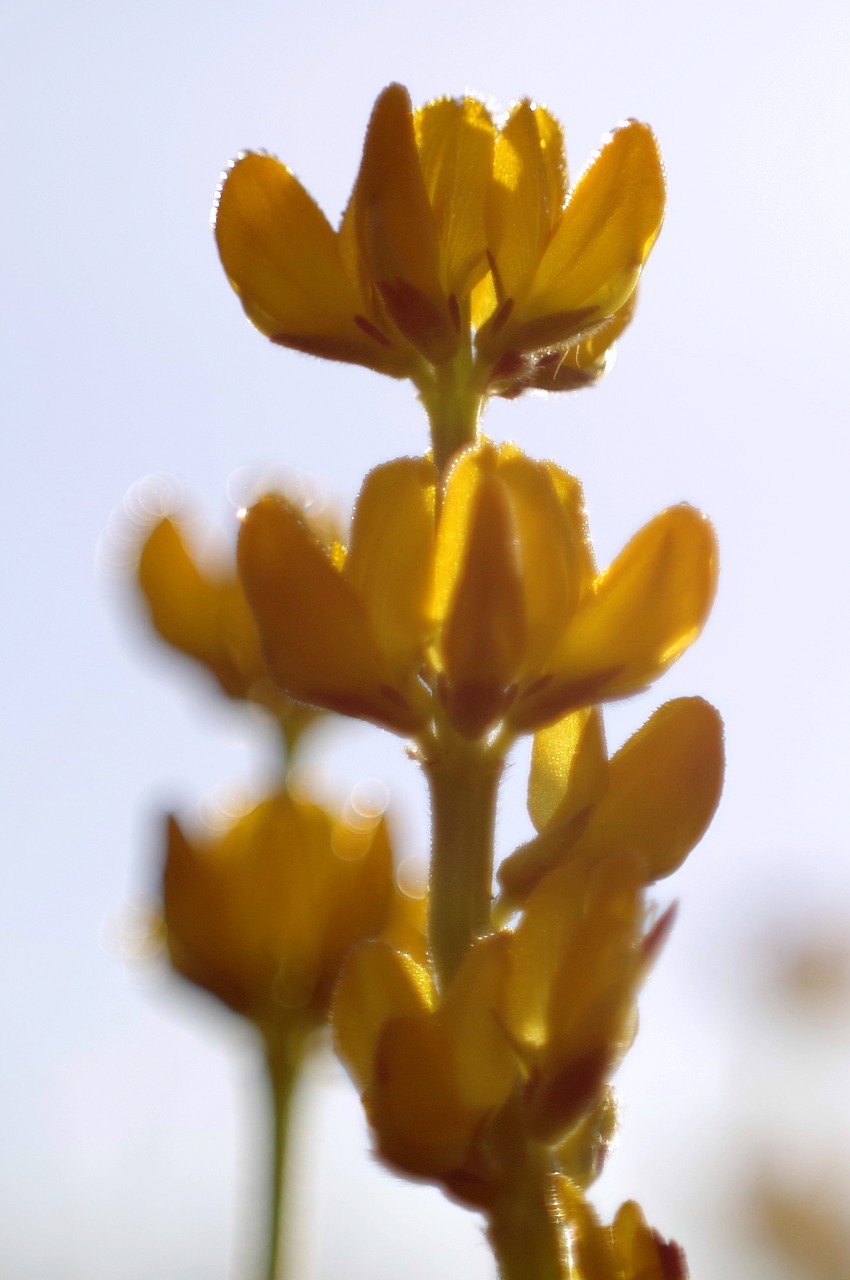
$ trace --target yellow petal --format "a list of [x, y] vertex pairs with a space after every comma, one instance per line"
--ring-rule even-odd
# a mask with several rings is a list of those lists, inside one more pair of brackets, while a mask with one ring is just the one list
[[550, 994], [564, 954], [580, 927], [587, 872], [577, 867], [571, 867], [565, 872], [551, 874], [531, 895], [513, 935], [510, 975], [506, 1000], [506, 1024], [516, 1042], [541, 1050], [547, 1040]]
[[323, 938], [323, 950], [326, 968], [333, 973], [334, 982], [341, 963], [354, 944], [382, 933], [388, 921], [396, 897], [393, 856], [387, 821], [382, 818], [370, 829], [365, 823], [355, 829], [343, 817], [334, 824], [330, 834], [330, 848], [333, 855], [333, 892], [329, 901]]
[[525, 99], [513, 109], [496, 140], [493, 189], [488, 209], [488, 228], [499, 300], [513, 298], [532, 278], [559, 218], [566, 190], [566, 165], [561, 125], [544, 109], [534, 107]]
[[528, 795], [529, 813], [538, 832], [551, 824], [561, 824], [569, 821], [584, 809], [601, 798], [608, 784], [608, 765], [602, 716], [597, 708], [591, 707], [576, 711], [534, 736]]
[[559, 1179], [561, 1186], [559, 1197], [569, 1223], [571, 1250], [577, 1280], [645, 1280], [638, 1274], [624, 1274], [615, 1255], [610, 1229], [602, 1226], [585, 1200], [571, 1187], [569, 1195], [564, 1195], [564, 1183]]
[[507, 488], [495, 474], [483, 474], [477, 483], [463, 558], [454, 593], [442, 631], [440, 653], [447, 682], [446, 703], [449, 716], [456, 728], [470, 739], [479, 736], [500, 716], [523, 658], [526, 638], [522, 579], [516, 545], [516, 532]]
[[722, 786], [724, 758], [722, 721], [715, 709], [701, 698], [679, 698], [663, 705], [610, 761], [608, 787], [568, 856], [599, 858], [627, 848], [643, 858], [645, 884], [673, 873], [705, 832], [718, 803]]
[[364, 604], [332, 564], [326, 551], [285, 500], [267, 497], [251, 509], [244, 521], [239, 543], [238, 557], [241, 579], [258, 623], [266, 661], [272, 674], [293, 698], [365, 718], [404, 733], [415, 731], [423, 722], [423, 712], [410, 706], [403, 691], [391, 683], [394, 674], [371, 630]]
[[653, 133], [647, 126], [632, 120], [615, 131], [574, 188], [552, 240], [542, 260], [529, 293], [519, 306], [523, 314], [545, 315], [591, 308], [601, 315], [613, 315], [628, 299], [658, 234], [663, 218], [666, 194], [662, 164]]
[[493, 123], [484, 105], [472, 97], [459, 100], [445, 98], [431, 103], [416, 112], [414, 121], [421, 168], [439, 239], [442, 289], [445, 294], [462, 300], [486, 271], [484, 211], [492, 176], [494, 137]]
[[482, 1112], [497, 1108], [505, 1102], [517, 1078], [518, 1060], [500, 1019], [500, 1012], [504, 1005], [509, 962], [510, 937], [505, 933], [497, 933], [476, 942], [467, 952], [443, 999], [438, 1016], [451, 1033], [458, 1095], [465, 1105]]
[[575, 610], [582, 591], [590, 585], [586, 558], [583, 502], [580, 483], [552, 463], [535, 463], [517, 449], [507, 444], [499, 450], [499, 475], [509, 491], [522, 567], [523, 608], [528, 629], [523, 670], [524, 680], [535, 676]]
[[372, 634], [380, 638], [381, 648], [401, 680], [412, 666], [418, 666], [434, 625], [430, 612], [435, 546], [435, 503], [436, 472], [431, 460], [406, 458], [377, 467], [365, 479], [354, 513], [350, 546], [342, 575], [364, 604]]
[[515, 702], [509, 715], [517, 728], [541, 726], [570, 709], [636, 692], [665, 671], [697, 637], [708, 615], [718, 582], [716, 538], [710, 522], [694, 508], [684, 504], [665, 510], [641, 529], [607, 571], [598, 577], [593, 593], [581, 604], [549, 662], [551, 680], [529, 687]]
[[616, 1215], [612, 1226], [613, 1244], [618, 1266], [618, 1274], [641, 1280], [687, 1280], [688, 1273], [684, 1253], [674, 1241], [667, 1242], [653, 1229], [649, 1227], [639, 1206], [633, 1200], [622, 1204]]
[[421, 1177], [440, 1178], [463, 1166], [482, 1116], [480, 1110], [466, 1106], [458, 1092], [451, 1032], [432, 1016], [394, 1018], [384, 1025], [377, 1047], [373, 1085], [365, 1100], [369, 1117], [377, 1133], [381, 1155], [404, 1171]]
[[384, 303], [400, 332], [430, 360], [439, 361], [449, 358], [457, 348], [457, 333], [452, 323], [440, 279], [440, 247], [434, 215], [431, 208], [419, 160], [409, 95], [404, 87], [393, 83], [377, 98], [368, 127], [361, 166], [353, 198], [361, 250], [368, 262]]
[[351, 954], [342, 970], [334, 996], [332, 1022], [336, 1050], [362, 1092], [372, 1081], [378, 1042], [385, 1025], [390, 1020], [427, 1012], [433, 1003], [434, 994], [427, 971], [382, 941], [366, 941]]
[[203, 573], [192, 557], [179, 530], [171, 520], [164, 519], [151, 531], [142, 547], [138, 569], [139, 584], [150, 608], [153, 625], [166, 642], [209, 668], [229, 696], [245, 698], [266, 675], [255, 622], [233, 570], [215, 575]]
[[155, 628], [168, 643], [201, 661], [206, 662], [215, 642], [215, 603], [213, 591], [193, 560], [179, 531], [171, 520], [164, 519], [150, 532], [141, 550], [138, 569], [139, 584], [148, 603]]
[[[643, 969], [643, 957], [639, 945], [644, 916], [633, 859], [619, 858], [599, 867], [599, 872], [577, 882], [566, 867], [549, 874], [529, 900], [527, 911], [533, 921], [524, 940], [532, 955], [554, 946], [559, 962], [552, 967], [545, 1018], [545, 1037], [528, 1100], [529, 1125], [539, 1137], [552, 1140], [565, 1133], [600, 1100], [607, 1077], [631, 1040], [635, 994]], [[541, 913], [539, 898], [548, 895], [563, 903], [565, 893], [574, 893], [579, 886], [581, 894], [580, 916], [570, 915], [568, 928], [563, 926], [552, 936], [551, 925], [543, 932], [539, 926], [551, 918], [551, 906]]]
[[174, 968], [262, 1026], [270, 1016], [293, 1018], [318, 1024], [326, 1019], [330, 996], [343, 953], [364, 936], [380, 931], [386, 918], [393, 889], [392, 860], [386, 834], [380, 825], [365, 838], [365, 845], [358, 860], [344, 860], [335, 853], [332, 819], [317, 806], [297, 803], [286, 793], [278, 793], [239, 817], [228, 830], [189, 841], [174, 821], [170, 824], [168, 853], [163, 880], [164, 914]]
[[251, 321], [268, 336], [283, 344], [328, 357], [380, 367], [392, 357], [389, 340], [368, 324], [358, 324], [356, 316], [363, 318], [367, 308], [344, 264], [336, 236], [327, 219], [293, 174], [279, 161], [270, 155], [247, 153], [236, 161], [224, 178], [215, 210], [215, 232], [222, 264]]

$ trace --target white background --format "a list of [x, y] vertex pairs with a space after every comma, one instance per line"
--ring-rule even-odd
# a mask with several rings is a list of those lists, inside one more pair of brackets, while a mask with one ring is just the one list
[[[635, 1195], [658, 1228], [687, 1244], [694, 1277], [795, 1277], [760, 1247], [750, 1200], [762, 1166], [806, 1179], [850, 1138], [843, 1078], [849, 1059], [846, 1004], [822, 1015], [785, 1007], [772, 974], [799, 945], [845, 937], [850, 919], [847, 788], [847, 466], [848, 10], [836, 0], [717, 0], [713, 3], [432, 0], [429, 5], [149, 0], [136, 6], [32, 0], [9, 6], [0, 22], [3, 296], [3, 701], [2, 1056], [0, 1060], [0, 1274], [9, 1280], [251, 1280], [262, 1218], [262, 1123], [253, 1046], [231, 1018], [151, 964], [130, 965], [132, 906], [156, 887], [162, 809], [187, 813], [224, 780], [261, 792], [270, 744], [261, 726], [149, 640], [120, 567], [134, 520], [171, 475], [203, 516], [229, 533], [238, 468], [281, 465], [313, 474], [345, 504], [377, 461], [426, 448], [425, 421], [407, 385], [275, 349], [249, 327], [218, 266], [207, 218], [218, 173], [240, 148], [268, 148], [283, 157], [335, 221], [349, 193], [373, 97], [391, 78], [407, 82], [415, 101], [473, 90], [501, 109], [528, 93], [563, 119], [576, 176], [610, 127], [627, 114], [653, 123], [669, 176], [669, 217], [644, 277], [640, 308], [611, 377], [594, 391], [494, 406], [486, 429], [582, 476], [600, 560], [606, 563], [640, 524], [667, 504], [688, 499], [713, 515], [723, 547], [722, 591], [704, 639], [650, 694], [609, 714], [610, 740], [618, 744], [665, 698], [698, 691], [725, 713], [729, 762], [725, 798], [710, 835], [661, 898], [681, 898], [679, 925], [644, 998], [641, 1036], [621, 1076], [624, 1130], [597, 1197], [604, 1211]], [[491, 1278], [492, 1265], [475, 1218], [446, 1204], [434, 1190], [398, 1185], [371, 1162], [355, 1096], [341, 1072], [326, 1058], [306, 1091], [296, 1227], [308, 1246], [295, 1280]], [[349, 725], [327, 770], [327, 789], [340, 796], [364, 773], [386, 777], [397, 809], [400, 853], [420, 853], [427, 838], [424, 792], [395, 738]], [[525, 835], [523, 762], [516, 763], [502, 807], [500, 841], [506, 850]]]

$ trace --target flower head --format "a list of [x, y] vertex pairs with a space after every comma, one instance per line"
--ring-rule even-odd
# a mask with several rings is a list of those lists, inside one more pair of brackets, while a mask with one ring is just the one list
[[460, 442], [472, 439], [480, 405], [488, 394], [514, 396], [525, 388], [570, 389], [593, 381], [604, 370], [605, 355], [631, 317], [635, 286], [661, 226], [666, 199], [663, 172], [653, 133], [646, 125], [629, 120], [610, 136], [576, 185], [569, 189], [561, 126], [546, 109], [523, 99], [498, 130], [484, 105], [474, 98], [436, 100], [414, 112], [406, 89], [394, 83], [379, 95], [368, 127], [359, 175], [338, 231], [334, 229], [292, 173], [269, 154], [249, 153], [239, 156], [221, 182], [215, 209], [215, 232], [224, 268], [251, 322], [278, 344], [414, 380], [436, 429], [459, 432], [455, 418], [470, 418]]
[[638, 691], [662, 673], [698, 635], [710, 607], [717, 581], [714, 531], [702, 515], [689, 506], [670, 507], [641, 529], [607, 571], [598, 572], [589, 543], [578, 481], [551, 463], [535, 463], [514, 447], [483, 444], [459, 453], [442, 483], [430, 459], [404, 459], [379, 467], [367, 477], [355, 510], [349, 551], [324, 549], [288, 503], [268, 498], [247, 513], [239, 545], [240, 574], [257, 621], [269, 670], [292, 697], [374, 721], [409, 736], [420, 736], [442, 716], [464, 737], [475, 740], [500, 725], [515, 733], [537, 729], [576, 709]]

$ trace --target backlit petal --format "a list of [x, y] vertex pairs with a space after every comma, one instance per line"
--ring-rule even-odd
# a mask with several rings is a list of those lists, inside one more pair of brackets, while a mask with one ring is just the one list
[[468, 1107], [483, 1111], [501, 1106], [510, 1092], [517, 1075], [518, 1060], [496, 1012], [503, 1007], [508, 973], [510, 937], [507, 933], [497, 933], [474, 943], [465, 956], [440, 1006], [439, 1017], [451, 1032], [458, 1094]]
[[723, 774], [723, 730], [720, 716], [710, 704], [697, 697], [676, 699], [663, 705], [610, 761], [608, 788], [591, 813], [587, 825], [568, 856], [602, 858], [625, 848], [638, 854], [644, 861], [646, 884], [674, 872], [705, 832], [720, 798]]
[[614, 132], [572, 192], [555, 235], [543, 257], [528, 295], [521, 302], [521, 311], [546, 315], [592, 307], [601, 315], [611, 315], [626, 302], [658, 234], [664, 214], [666, 192], [663, 171], [654, 135], [648, 127], [632, 120]]
[[365, 256], [384, 303], [399, 330], [428, 358], [437, 361], [450, 357], [457, 348], [457, 333], [452, 324], [440, 278], [440, 243], [419, 160], [409, 95], [404, 87], [393, 83], [377, 98], [368, 127], [361, 166], [353, 198], [361, 251]]
[[338, 338], [365, 347], [365, 338], [354, 322], [354, 316], [363, 309], [355, 288], [343, 265], [334, 231], [317, 205], [290, 171], [274, 157], [250, 152], [237, 160], [225, 176], [215, 211], [215, 232], [222, 263], [252, 322], [268, 336], [297, 335]]
[[584, 589], [588, 586], [583, 503], [580, 483], [550, 462], [533, 462], [512, 445], [505, 445], [499, 450], [499, 473], [510, 493], [522, 567], [522, 584], [528, 636], [523, 666], [524, 679], [535, 676], [573, 613]]
[[531, 279], [557, 224], [565, 196], [566, 180], [563, 135], [560, 125], [544, 108], [535, 108], [525, 99], [514, 108], [496, 140], [493, 189], [488, 208], [489, 240], [500, 301], [515, 296]]
[[516, 530], [508, 492], [499, 477], [491, 471], [482, 475], [477, 483], [465, 543], [463, 559], [442, 631], [440, 652], [447, 683], [445, 695], [449, 716], [460, 732], [471, 738], [479, 736], [500, 716], [524, 655], [526, 636], [521, 568], [516, 545]]
[[511, 709], [511, 721], [519, 728], [541, 725], [570, 709], [634, 692], [664, 672], [696, 638], [708, 615], [717, 584], [717, 552], [714, 531], [709, 521], [694, 508], [684, 504], [665, 510], [641, 530], [598, 581], [592, 594], [580, 605], [550, 661], [551, 681], [526, 690]]
[[332, 1019], [335, 1047], [362, 1093], [371, 1083], [378, 1041], [385, 1025], [391, 1019], [425, 1013], [430, 1009], [434, 997], [428, 973], [408, 957], [381, 941], [366, 941], [351, 954], [344, 966], [334, 996]]
[[608, 784], [608, 766], [602, 718], [598, 708], [590, 707], [575, 712], [536, 734], [533, 744], [528, 796], [529, 813], [537, 830], [541, 831], [549, 825], [567, 822], [588, 806], [600, 800]]
[[444, 98], [431, 103], [415, 113], [416, 138], [424, 181], [437, 229], [440, 246], [441, 278], [444, 294], [461, 298], [486, 271], [484, 213], [491, 180], [495, 131], [489, 114], [482, 103], [473, 98], [455, 99]]
[[390, 683], [395, 673], [388, 665], [378, 639], [374, 638], [364, 604], [330, 561], [327, 552], [306, 527], [295, 510], [280, 498], [265, 498], [248, 512], [239, 541], [239, 566], [241, 579], [258, 623], [266, 661], [273, 675], [291, 697], [369, 719], [401, 732], [412, 732], [422, 724], [422, 713], [411, 707], [402, 691]]
[[429, 459], [405, 458], [377, 467], [366, 477], [355, 508], [350, 545], [342, 575], [363, 602], [373, 636], [380, 638], [382, 651], [401, 677], [420, 660], [434, 627], [430, 611], [434, 560], [435, 532], [434, 506], [436, 481], [436, 470]]

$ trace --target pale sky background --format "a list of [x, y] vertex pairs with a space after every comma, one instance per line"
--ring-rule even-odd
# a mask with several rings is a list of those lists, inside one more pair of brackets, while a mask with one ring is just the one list
[[[4, 886], [1, 895], [4, 1053], [0, 1059], [0, 1274], [4, 1280], [253, 1280], [249, 1262], [260, 1220], [260, 1113], [251, 1091], [258, 1064], [234, 1020], [159, 971], [122, 960], [120, 938], [130, 905], [155, 884], [160, 812], [171, 805], [187, 815], [223, 781], [261, 790], [270, 745], [261, 728], [149, 641], [115, 561], [139, 505], [180, 485], [195, 509], [230, 535], [242, 468], [281, 466], [312, 474], [346, 504], [371, 465], [427, 446], [424, 419], [407, 385], [275, 349], [249, 327], [218, 266], [207, 217], [219, 171], [240, 148], [267, 148], [284, 158], [335, 221], [355, 175], [370, 104], [389, 79], [406, 81], [415, 101], [472, 90], [501, 108], [528, 93], [563, 119], [574, 175], [623, 116], [653, 123], [669, 174], [668, 220], [645, 275], [639, 313], [605, 385], [577, 395], [494, 406], [486, 429], [582, 477], [600, 561], [607, 562], [639, 525], [664, 506], [686, 499], [710, 512], [721, 536], [723, 576], [714, 616], [698, 646], [648, 695], [608, 714], [610, 738], [618, 744], [665, 698], [700, 692], [726, 716], [729, 760], [725, 798], [710, 835], [661, 898], [682, 900], [676, 932], [644, 996], [641, 1034], [621, 1078], [623, 1134], [596, 1197], [605, 1212], [634, 1195], [658, 1228], [686, 1244], [694, 1278], [800, 1276], [754, 1248], [749, 1198], [760, 1161], [779, 1173], [816, 1171], [849, 1147], [847, 1002], [819, 1015], [782, 1010], [768, 971], [801, 938], [847, 939], [850, 904], [848, 849], [847, 312], [850, 175], [846, 94], [850, 13], [841, 0], [717, 0], [713, 3], [432, 0], [431, 5], [196, 1], [129, 5], [19, 1], [0, 16], [3, 147], [4, 468], [9, 540], [4, 572]], [[298, 1215], [309, 1252], [298, 1280], [489, 1280], [494, 1272], [476, 1220], [429, 1189], [397, 1184], [371, 1161], [354, 1091], [329, 1058], [307, 1089]], [[366, 773], [387, 779], [404, 855], [427, 840], [424, 791], [396, 738], [350, 725], [325, 773], [337, 796]], [[500, 845], [509, 850], [525, 834], [523, 763], [516, 763], [501, 809]]]

